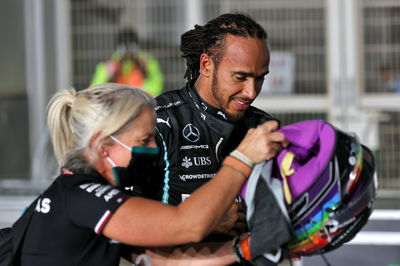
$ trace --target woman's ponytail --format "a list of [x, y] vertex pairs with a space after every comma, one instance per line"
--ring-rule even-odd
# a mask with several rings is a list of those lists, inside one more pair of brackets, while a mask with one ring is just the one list
[[74, 103], [76, 96], [76, 92], [73, 88], [68, 90], [64, 90], [56, 93], [49, 103], [47, 107], [47, 122], [51, 139], [53, 144], [54, 153], [60, 165], [64, 165], [67, 160], [67, 155], [73, 147], [72, 143], [74, 131], [71, 115], [72, 111], [72, 107]]

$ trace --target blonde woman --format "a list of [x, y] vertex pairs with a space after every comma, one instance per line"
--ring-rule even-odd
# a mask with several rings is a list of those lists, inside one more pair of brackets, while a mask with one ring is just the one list
[[[154, 99], [139, 89], [117, 84], [102, 84], [77, 92], [73, 89], [57, 92], [48, 104], [48, 125], [56, 157], [62, 170], [61, 174], [46, 191], [42, 194], [34, 205], [35, 209], [26, 233], [20, 258], [21, 265], [69, 265], [118, 265], [122, 246], [149, 247], [171, 246], [200, 241], [211, 231], [228, 209], [252, 169], [251, 165], [274, 157], [281, 148], [284, 138], [282, 134], [275, 131], [278, 125], [274, 122], [269, 122], [250, 131], [236, 150], [242, 157], [236, 155], [227, 157], [216, 177], [194, 193], [185, 201], [177, 206], [165, 205], [159, 202], [144, 198], [140, 185], [143, 178], [147, 178], [154, 168], [152, 163], [156, 161], [157, 149], [154, 138], [156, 117], [154, 110]], [[176, 265], [181, 264], [190, 265], [190, 261], [196, 261], [203, 265], [220, 265], [233, 263], [241, 253], [240, 248], [232, 249], [232, 243], [226, 243], [193, 245], [191, 249], [150, 249], [146, 252], [153, 260], [154, 265], [158, 263], [164, 265], [171, 261]], [[129, 256], [129, 260], [134, 260], [135, 256]], [[191, 255], [183, 256], [189, 250]]]

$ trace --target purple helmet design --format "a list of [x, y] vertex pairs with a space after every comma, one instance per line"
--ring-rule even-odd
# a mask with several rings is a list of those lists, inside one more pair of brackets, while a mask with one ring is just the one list
[[316, 120], [314, 121], [305, 121], [284, 127], [280, 131], [284, 133], [291, 145], [280, 153], [276, 160], [276, 165], [279, 170], [277, 175], [282, 181], [288, 212], [295, 237], [288, 244], [289, 256], [301, 256], [330, 251], [340, 246], [354, 237], [366, 223], [372, 211], [377, 187], [374, 158], [370, 150], [361, 144], [356, 138], [345, 133], [323, 121]]
[[[282, 151], [274, 161], [269, 171], [264, 165], [259, 175], [269, 183], [273, 180], [279, 180], [281, 185], [279, 188], [283, 195], [284, 207], [292, 234], [290, 240], [286, 243], [289, 257], [305, 256], [323, 253], [337, 248], [354, 237], [366, 223], [373, 209], [373, 202], [376, 196], [377, 182], [373, 155], [370, 150], [359, 142], [357, 138], [341, 131], [326, 122], [319, 120], [309, 120], [286, 126], [279, 130], [291, 144]], [[261, 232], [257, 227], [263, 226], [255, 223], [253, 217], [258, 210], [254, 210], [254, 202], [260, 202], [254, 198], [250, 184], [255, 183], [253, 173], [248, 182], [242, 189], [242, 196], [250, 213], [246, 217], [251, 231]], [[276, 195], [276, 189], [270, 188]], [[269, 175], [271, 179], [264, 178]]]

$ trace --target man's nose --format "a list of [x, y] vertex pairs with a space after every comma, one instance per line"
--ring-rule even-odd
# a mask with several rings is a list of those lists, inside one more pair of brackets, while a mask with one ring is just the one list
[[247, 83], [246, 81], [245, 87], [246, 86], [244, 90], [243, 91], [244, 96], [252, 100], [256, 98], [258, 93], [257, 94], [256, 85], [255, 79], [249, 79]]

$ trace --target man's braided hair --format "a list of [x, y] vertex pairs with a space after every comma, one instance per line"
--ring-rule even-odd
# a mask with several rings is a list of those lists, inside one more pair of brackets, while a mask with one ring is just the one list
[[228, 14], [223, 14], [212, 20], [203, 26], [195, 25], [194, 29], [185, 32], [181, 37], [181, 44], [180, 49], [186, 61], [187, 68], [184, 77], [189, 81], [197, 79], [199, 75], [199, 71], [200, 57], [202, 53], [205, 53], [211, 57], [215, 65], [218, 66], [219, 61], [224, 51], [224, 41], [227, 34], [243, 37], [249, 37], [263, 39], [267, 40], [267, 35], [264, 29], [248, 15], [240, 13], [226, 13]]

